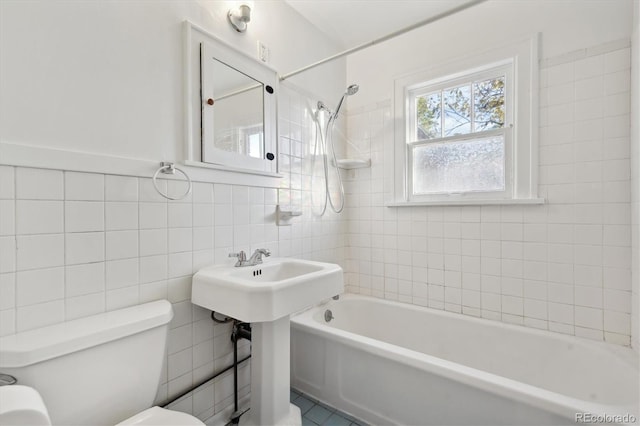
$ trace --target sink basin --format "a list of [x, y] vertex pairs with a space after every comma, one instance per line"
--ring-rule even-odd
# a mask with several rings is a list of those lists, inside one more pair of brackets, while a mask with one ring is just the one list
[[201, 269], [194, 275], [192, 283], [192, 303], [245, 322], [269, 322], [289, 315], [340, 293], [344, 290], [342, 269], [335, 264], [288, 258], [271, 258], [258, 265], [239, 267], [224, 265], [215, 265]]

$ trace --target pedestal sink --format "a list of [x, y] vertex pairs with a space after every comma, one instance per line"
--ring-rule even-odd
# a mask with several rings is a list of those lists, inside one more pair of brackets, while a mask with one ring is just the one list
[[215, 265], [201, 269], [194, 275], [192, 285], [192, 302], [197, 305], [252, 324], [251, 405], [251, 410], [241, 418], [241, 424], [254, 425], [301, 425], [301, 417], [299, 408], [289, 403], [290, 371], [290, 315], [343, 292], [344, 288], [342, 269], [336, 264], [285, 258], [271, 258], [259, 265], [238, 267], [223, 265]]

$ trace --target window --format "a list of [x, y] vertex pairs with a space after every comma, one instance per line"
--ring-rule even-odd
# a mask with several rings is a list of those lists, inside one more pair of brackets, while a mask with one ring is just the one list
[[506, 89], [511, 83], [512, 66], [508, 65], [497, 69], [466, 76], [461, 79], [433, 84], [429, 82], [409, 90], [409, 113], [408, 120], [410, 127], [409, 137], [406, 141], [411, 171], [409, 187], [412, 197], [435, 194], [450, 194], [474, 192], [487, 193], [502, 197], [511, 178], [505, 154], [512, 139], [509, 125], [512, 106]]
[[537, 145], [535, 140], [537, 123], [536, 102], [537, 80], [537, 61], [534, 57], [535, 44], [533, 39], [524, 43], [462, 60], [396, 80], [396, 123], [401, 123], [396, 129], [395, 195], [393, 205], [428, 203], [447, 204], [472, 204], [526, 202], [541, 202], [535, 196], [537, 164]]

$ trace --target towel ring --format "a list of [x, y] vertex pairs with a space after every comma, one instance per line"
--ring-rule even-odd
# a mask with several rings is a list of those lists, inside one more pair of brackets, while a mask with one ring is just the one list
[[[168, 162], [160, 162], [161, 166], [154, 174], [152, 179], [154, 187], [159, 194], [165, 198], [171, 200], [181, 200], [188, 196], [191, 192], [192, 188], [192, 182], [188, 175], [181, 169], [177, 167], [172, 163]], [[176, 171], [180, 172], [186, 179], [188, 183], [188, 187], [185, 193], [178, 197], [172, 197], [167, 194], [163, 193], [159, 188], [157, 184], [157, 178], [159, 173], [168, 174], [175, 174], [175, 170]]]

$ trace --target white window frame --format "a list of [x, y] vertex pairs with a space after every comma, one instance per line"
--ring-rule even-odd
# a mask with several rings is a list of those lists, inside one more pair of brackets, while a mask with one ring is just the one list
[[[538, 148], [538, 34], [534, 36], [482, 53], [465, 56], [456, 60], [398, 78], [394, 81], [395, 144], [394, 151], [393, 192], [387, 206], [422, 205], [514, 204], [543, 204], [543, 199], [537, 198]], [[445, 87], [453, 87], [466, 82], [480, 80], [485, 73], [489, 76], [498, 69], [508, 71], [505, 88], [507, 108], [504, 128], [499, 131], [505, 135], [505, 192], [473, 192], [412, 195], [412, 168], [410, 151], [415, 133], [415, 117], [411, 117], [411, 103], [422, 86], [431, 93]], [[490, 134], [496, 131], [487, 131], [439, 139], [440, 141], [463, 140]]]
[[[448, 199], [449, 197], [473, 195], [476, 199], [502, 199], [509, 198], [512, 191], [512, 168], [513, 116], [513, 64], [510, 60], [503, 63], [487, 65], [480, 70], [473, 70], [463, 73], [458, 77], [420, 83], [416, 85], [407, 87], [407, 109], [406, 130], [407, 184], [407, 191], [411, 200], [416, 201], [431, 201], [435, 199]], [[444, 144], [454, 142], [463, 142], [498, 135], [502, 135], [504, 139], [504, 162], [505, 186], [503, 191], [470, 191], [462, 193], [413, 194], [413, 187], [414, 181], [411, 177], [413, 170], [413, 156], [411, 152], [415, 147], [426, 146], [430, 144]], [[416, 132], [417, 127], [415, 105], [417, 97], [433, 93], [438, 93], [449, 88], [467, 84], [471, 86], [473, 82], [482, 81], [504, 75], [505, 81], [505, 122], [502, 128], [423, 140], [418, 140]]]

